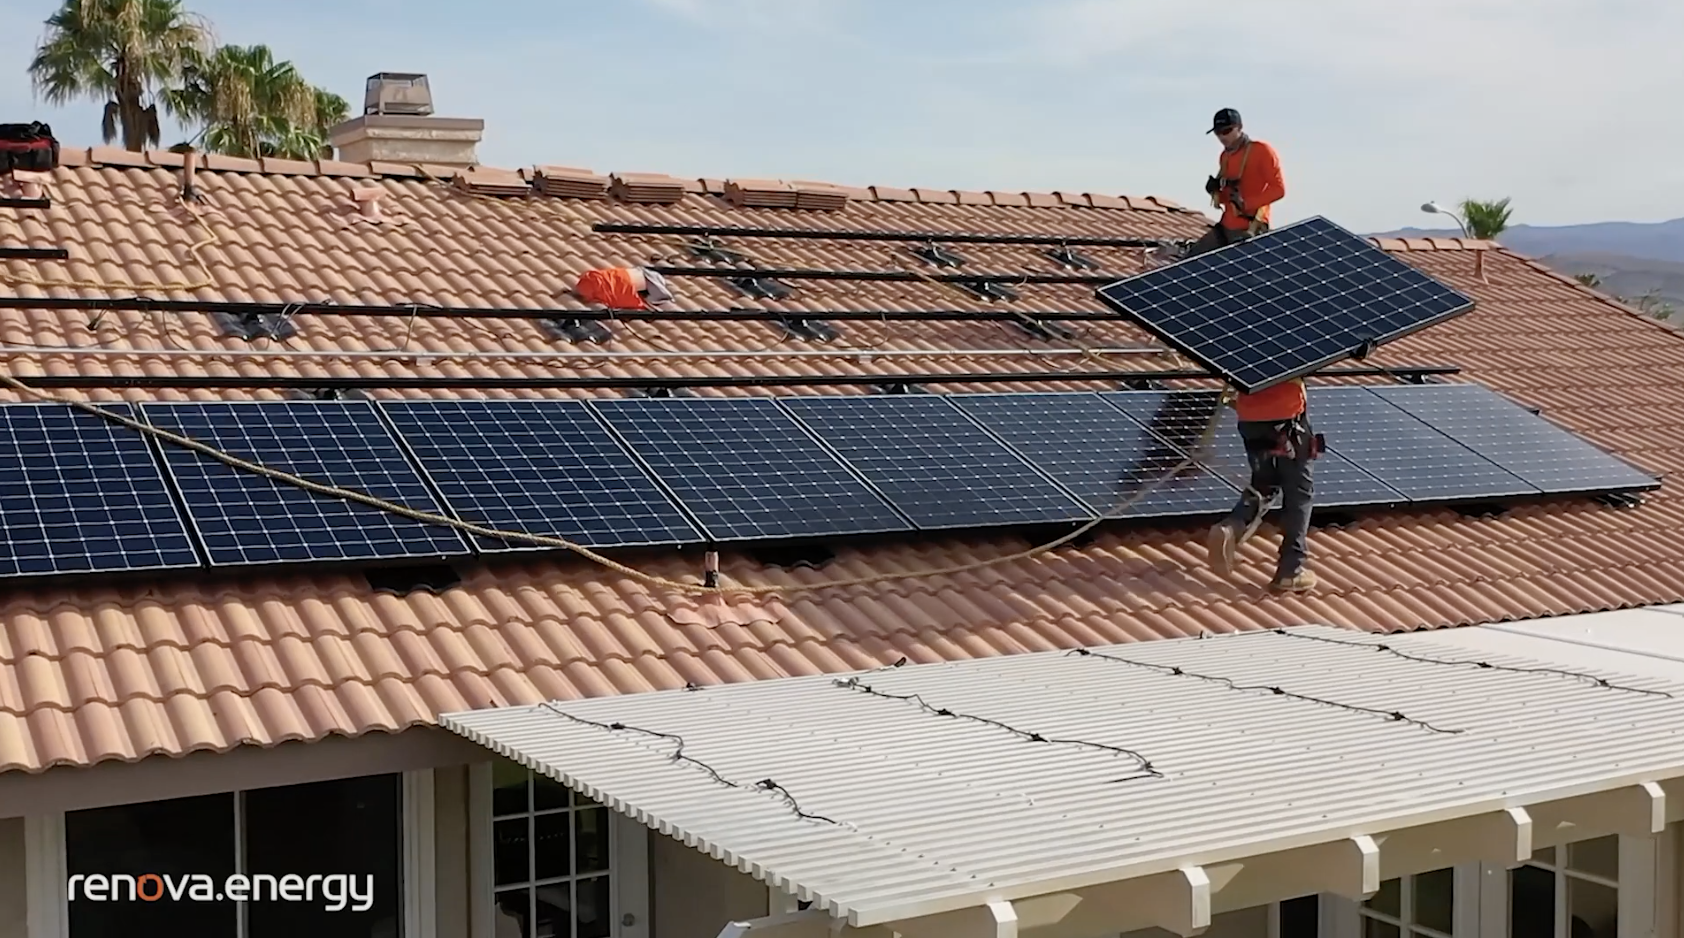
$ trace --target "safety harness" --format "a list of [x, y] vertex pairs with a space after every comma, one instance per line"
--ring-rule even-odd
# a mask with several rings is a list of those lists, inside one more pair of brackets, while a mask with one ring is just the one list
[[[1235, 175], [1231, 178], [1225, 176], [1227, 149], [1223, 150], [1219, 157], [1218, 172], [1216, 176], [1219, 186], [1210, 194], [1213, 207], [1219, 210], [1223, 208], [1222, 193], [1232, 188], [1236, 193], [1249, 157], [1252, 142], [1248, 137], [1242, 149], [1241, 161]], [[1248, 237], [1254, 237], [1267, 228], [1267, 223], [1257, 218], [1255, 212], [1251, 214], [1242, 211], [1236, 206], [1235, 210], [1237, 215], [1248, 222], [1246, 231]]]

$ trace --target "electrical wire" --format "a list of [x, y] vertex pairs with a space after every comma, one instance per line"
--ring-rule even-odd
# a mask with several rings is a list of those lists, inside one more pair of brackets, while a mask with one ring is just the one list
[[832, 684], [837, 687], [856, 691], [882, 698], [913, 703], [925, 711], [935, 716], [976, 722], [1009, 732], [1030, 742], [1072, 746], [1099, 750], [1131, 758], [1137, 762], [1139, 769], [1137, 774], [1109, 780], [1115, 782], [1150, 777], [1164, 778], [1163, 773], [1154, 767], [1147, 757], [1135, 750], [1086, 740], [1053, 738], [1034, 732], [1023, 730], [990, 718], [956, 712], [944, 707], [933, 706], [921, 694], [895, 694], [872, 687], [855, 676], [845, 679], [833, 679]]
[[1271, 685], [1243, 685], [1230, 678], [1196, 673], [1179, 666], [1145, 662], [1081, 648], [1066, 652], [1066, 656], [1092, 657], [1174, 676], [1183, 676], [1221, 685], [1237, 692], [1265, 691], [1276, 696], [1366, 714], [1384, 717], [1392, 721], [1414, 725], [1431, 732], [1449, 735], [1461, 734], [1466, 730], [1442, 728], [1422, 720], [1409, 717], [1400, 712], [1359, 706], [1296, 693]]
[[738, 790], [769, 792], [779, 797], [796, 816], [804, 820], [818, 821], [842, 827], [840, 822], [828, 817], [803, 810], [796, 798], [782, 785], [769, 778], [750, 784], [741, 783], [726, 777], [713, 767], [685, 753], [686, 740], [678, 734], [650, 730], [618, 722], [605, 723], [586, 719], [563, 711], [549, 701], [537, 706], [576, 723], [613, 732], [633, 732], [674, 743], [675, 747], [668, 757], [671, 761], [688, 763], [702, 770], [720, 785]]
[[1674, 698], [1675, 694], [1665, 691], [1634, 687], [1615, 683], [1588, 673], [1549, 667], [1531, 667], [1499, 665], [1482, 660], [1437, 659], [1405, 652], [1383, 642], [1377, 643], [1358, 640], [1347, 640], [1299, 633], [1277, 628], [1271, 630], [1274, 634], [1301, 640], [1354, 647], [1369, 648], [1412, 662], [1448, 666], [1471, 667], [1487, 670], [1515, 673], [1549, 674], [1583, 680], [1603, 688], [1646, 695]]

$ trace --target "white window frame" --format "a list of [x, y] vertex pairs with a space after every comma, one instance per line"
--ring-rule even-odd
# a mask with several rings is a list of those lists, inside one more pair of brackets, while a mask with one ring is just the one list
[[[1555, 845], [1556, 862], [1552, 864], [1530, 861], [1516, 866], [1531, 866], [1551, 872], [1555, 878], [1554, 938], [1568, 938], [1571, 923], [1567, 911], [1567, 880], [1577, 879], [1614, 887], [1617, 895], [1617, 938], [1656, 938], [1660, 922], [1657, 883], [1659, 869], [1663, 863], [1662, 836], [1618, 835], [1619, 879], [1612, 882], [1601, 877], [1567, 869], [1568, 842]], [[1485, 901], [1501, 903], [1499, 912], [1489, 917], [1480, 938], [1508, 938], [1509, 872], [1506, 868], [1494, 883], [1488, 883]]]
[[[609, 809], [610, 862], [608, 871], [612, 900], [611, 913], [613, 938], [649, 938], [650, 906], [649, 879], [649, 830], [616, 810]], [[469, 887], [470, 938], [495, 938], [495, 891], [493, 857], [492, 761], [474, 763], [469, 769]]]
[[[435, 891], [434, 805], [431, 770], [402, 773], [400, 841], [401, 917], [401, 938], [436, 938], [436, 911], [433, 906]], [[65, 813], [25, 816], [25, 858], [27, 917], [26, 938], [69, 938], [67, 850], [65, 840]], [[236, 869], [244, 869], [244, 790], [211, 794], [231, 794], [236, 813], [235, 844]], [[247, 907], [244, 903], [236, 915], [239, 938], [245, 938]]]
[[[1481, 909], [1487, 907], [1482, 894], [1482, 867], [1477, 863], [1454, 865], [1454, 888], [1452, 912], [1453, 930], [1449, 938], [1506, 938], [1506, 906], [1502, 906], [1503, 930], [1500, 936], [1485, 934], [1481, 922]], [[1392, 917], [1369, 910], [1367, 916], [1360, 902], [1335, 894], [1321, 893], [1319, 905], [1318, 938], [1360, 938], [1363, 934], [1363, 918], [1370, 917], [1392, 924], [1398, 924]], [[1279, 938], [1279, 903], [1272, 903], [1270, 915], [1270, 938]], [[1412, 877], [1404, 875], [1400, 890], [1400, 903], [1412, 900]], [[1404, 922], [1412, 918], [1412, 906], [1400, 904], [1400, 911], [1407, 912]], [[1409, 938], [1409, 930], [1418, 926], [1406, 925], [1401, 927], [1402, 938]], [[1440, 934], [1426, 928], [1427, 934]]]

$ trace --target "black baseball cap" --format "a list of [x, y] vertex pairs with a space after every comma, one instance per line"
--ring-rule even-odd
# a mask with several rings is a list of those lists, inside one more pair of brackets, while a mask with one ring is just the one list
[[1223, 108], [1215, 113], [1212, 123], [1212, 128], [1206, 133], [1212, 133], [1242, 124], [1240, 112], [1232, 108]]

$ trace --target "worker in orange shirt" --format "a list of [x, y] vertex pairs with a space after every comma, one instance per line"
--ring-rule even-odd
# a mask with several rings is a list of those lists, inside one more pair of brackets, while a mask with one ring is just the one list
[[1307, 394], [1303, 379], [1290, 379], [1252, 394], [1239, 393], [1233, 402], [1250, 469], [1249, 484], [1230, 513], [1212, 528], [1206, 545], [1212, 567], [1224, 576], [1233, 570], [1236, 548], [1254, 533], [1278, 491], [1281, 497], [1280, 525], [1282, 536], [1276, 569], [1269, 588], [1277, 592], [1304, 592], [1316, 586], [1316, 576], [1307, 566], [1307, 542], [1314, 491], [1311, 464], [1322, 452], [1323, 438], [1312, 431], [1307, 414]]
[[589, 270], [580, 276], [571, 291], [581, 300], [615, 310], [636, 310], [666, 307], [673, 303], [673, 297], [665, 280], [658, 272], [640, 267], [626, 268], [614, 267]]
[[1186, 256], [1194, 256], [1245, 240], [1268, 230], [1272, 204], [1285, 197], [1285, 188], [1278, 153], [1270, 143], [1252, 139], [1245, 133], [1241, 116], [1236, 109], [1224, 108], [1215, 113], [1211, 130], [1223, 145], [1217, 175], [1208, 178], [1206, 186], [1214, 207], [1222, 212], [1219, 222], [1189, 248]]

